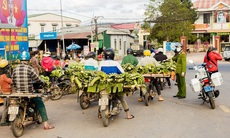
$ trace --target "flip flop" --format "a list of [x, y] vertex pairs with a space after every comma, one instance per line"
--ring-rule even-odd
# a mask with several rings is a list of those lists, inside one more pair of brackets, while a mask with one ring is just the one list
[[126, 119], [133, 119], [134, 117], [134, 115], [130, 115], [132, 116]]
[[56, 127], [52, 126], [48, 125], [50, 126], [45, 127], [44, 125], [44, 130], [54, 129]]

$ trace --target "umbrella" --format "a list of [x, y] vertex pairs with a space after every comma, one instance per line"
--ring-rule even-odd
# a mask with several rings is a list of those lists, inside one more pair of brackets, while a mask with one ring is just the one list
[[76, 44], [72, 44], [68, 46], [67, 49], [68, 50], [73, 50], [80, 49], [82, 47]]

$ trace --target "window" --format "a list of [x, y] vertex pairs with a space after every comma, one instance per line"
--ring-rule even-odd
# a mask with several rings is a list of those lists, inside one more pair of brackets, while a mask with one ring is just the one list
[[46, 24], [47, 23], [40, 23], [41, 28], [41, 32], [44, 32], [44, 28]]
[[122, 46], [121, 45], [121, 38], [119, 42], [120, 49], [120, 51]]
[[44, 32], [44, 26], [41, 26], [41, 32]]
[[53, 32], [56, 32], [56, 26], [53, 26]]
[[117, 50], [116, 39], [114, 39], [114, 46], [115, 50]]
[[56, 23], [52, 23], [53, 28], [53, 32], [56, 32], [57, 30], [57, 28], [58, 24]]
[[206, 24], [210, 24], [210, 20], [211, 14], [209, 13], [205, 13], [203, 16], [203, 23]]

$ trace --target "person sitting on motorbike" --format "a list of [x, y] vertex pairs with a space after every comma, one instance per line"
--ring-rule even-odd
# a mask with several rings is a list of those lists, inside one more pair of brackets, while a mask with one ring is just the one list
[[[155, 54], [154, 58], [159, 62], [163, 62], [169, 58], [163, 53], [163, 48], [158, 48], [158, 52], [159, 53]], [[168, 84], [169, 88], [171, 88], [171, 85], [170, 78], [166, 77], [166, 80]]]
[[[7, 60], [3, 59], [0, 62], [0, 93], [7, 94], [11, 94], [12, 90], [11, 85], [13, 83], [11, 78], [8, 76], [10, 75], [9, 72], [9, 65]], [[4, 108], [2, 114], [1, 123], [0, 121], [0, 126], [3, 126], [11, 124], [9, 123], [11, 122], [7, 122], [6, 117], [7, 119], [7, 112], [8, 102], [6, 97], [4, 100]]]
[[98, 70], [98, 61], [95, 60], [96, 54], [93, 52], [91, 52], [87, 55], [88, 59], [84, 61], [84, 66], [85, 70]]
[[[28, 65], [28, 63], [30, 59], [30, 55], [27, 51], [23, 51], [20, 55], [20, 57], [21, 63], [13, 70], [12, 77], [13, 83], [13, 87], [17, 93], [30, 93], [34, 92], [33, 83], [36, 82], [45, 84], [45, 82], [41, 79], [39, 77], [35, 72], [33, 68], [32, 67]], [[44, 122], [44, 129], [46, 130], [55, 128], [52, 126], [47, 122], [48, 120], [46, 109], [41, 97], [37, 97], [35, 98], [31, 98], [31, 101], [35, 104], [36, 108], [39, 112], [42, 118], [42, 122]]]
[[128, 48], [127, 51], [127, 56], [125, 56], [122, 60], [121, 65], [123, 65], [127, 63], [130, 63], [135, 66], [138, 64], [138, 60], [137, 59], [134, 55], [133, 57], [133, 50], [130, 48]]
[[[114, 61], [115, 54], [113, 49], [109, 48], [104, 51], [104, 56], [105, 60], [100, 62], [98, 69], [100, 71], [102, 71], [106, 73], [107, 74], [115, 73], [120, 74], [124, 72], [124, 71], [120, 64], [116, 61]], [[125, 112], [126, 112], [127, 119], [132, 119], [135, 117], [130, 113], [128, 105], [123, 95], [122, 96], [118, 96], [117, 94], [117, 99], [119, 99], [120, 100]]]
[[[155, 58], [151, 57], [151, 53], [150, 50], [144, 50], [143, 55], [144, 53], [145, 58], [144, 56], [139, 62], [138, 66], [145, 66], [149, 64], [152, 64], [156, 66], [160, 66], [160, 65], [156, 60]], [[151, 78], [151, 81], [152, 83], [155, 87], [158, 94], [158, 100], [160, 101], [164, 101], [164, 100], [161, 95], [161, 89], [160, 91], [159, 81], [158, 83], [157, 78]], [[142, 92], [140, 92], [140, 98], [139, 96], [138, 101], [142, 102], [143, 101], [142, 96]], [[153, 97], [156, 95], [153, 95], [155, 94], [151, 95]]]

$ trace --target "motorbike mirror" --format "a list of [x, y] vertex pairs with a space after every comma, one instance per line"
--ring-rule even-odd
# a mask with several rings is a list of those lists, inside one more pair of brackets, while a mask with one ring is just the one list
[[193, 64], [194, 63], [193, 60], [189, 60], [189, 63]]

